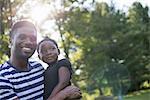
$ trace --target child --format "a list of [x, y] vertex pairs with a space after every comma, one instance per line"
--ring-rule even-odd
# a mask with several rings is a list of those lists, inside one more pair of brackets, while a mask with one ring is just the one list
[[63, 89], [69, 85], [71, 85], [70, 79], [71, 81], [72, 70], [70, 61], [66, 59], [58, 60], [58, 56], [60, 53], [57, 43], [53, 40], [47, 37], [45, 38], [38, 44], [38, 48], [37, 49], [38, 55], [41, 60], [49, 65], [45, 71], [44, 74], [44, 100], [48, 100], [46, 99], [51, 98], [56, 95], [59, 91]]

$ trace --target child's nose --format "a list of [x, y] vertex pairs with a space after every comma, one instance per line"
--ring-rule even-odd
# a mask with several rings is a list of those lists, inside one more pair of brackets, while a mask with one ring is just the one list
[[52, 53], [52, 51], [48, 50], [47, 49], [47, 54], [51, 55]]

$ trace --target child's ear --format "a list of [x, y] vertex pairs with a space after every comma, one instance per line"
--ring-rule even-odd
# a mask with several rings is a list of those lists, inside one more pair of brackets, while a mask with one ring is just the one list
[[60, 53], [60, 49], [58, 49], [58, 56]]

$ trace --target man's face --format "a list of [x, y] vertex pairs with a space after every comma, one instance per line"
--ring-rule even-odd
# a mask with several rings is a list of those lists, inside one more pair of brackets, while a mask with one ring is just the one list
[[15, 31], [17, 33], [15, 33], [13, 38], [11, 40], [12, 49], [11, 47], [12, 51], [12, 55], [15, 55], [16, 57], [27, 58], [31, 57], [33, 54], [36, 48], [37, 44], [37, 34], [35, 29], [31, 27], [27, 27], [26, 26], [19, 28]]
[[53, 42], [49, 41], [44, 41], [40, 44], [39, 49], [39, 56], [42, 61], [48, 64], [53, 62], [56, 61], [59, 54], [58, 48], [57, 47]]

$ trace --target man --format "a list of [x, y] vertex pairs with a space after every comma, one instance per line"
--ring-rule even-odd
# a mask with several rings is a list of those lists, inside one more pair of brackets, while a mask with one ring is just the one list
[[[35, 27], [31, 22], [25, 21], [22, 21], [15, 23], [10, 33], [11, 54], [10, 56], [10, 60], [1, 65], [0, 70], [0, 100], [42, 100], [43, 98], [43, 76], [44, 68], [39, 63], [35, 62], [30, 62], [29, 59], [32, 56], [36, 49], [37, 43], [37, 31]], [[72, 98], [76, 97], [81, 96], [79, 89], [75, 87], [67, 87], [67, 88], [61, 91], [54, 97], [50, 100], [63, 100], [67, 98]]]

